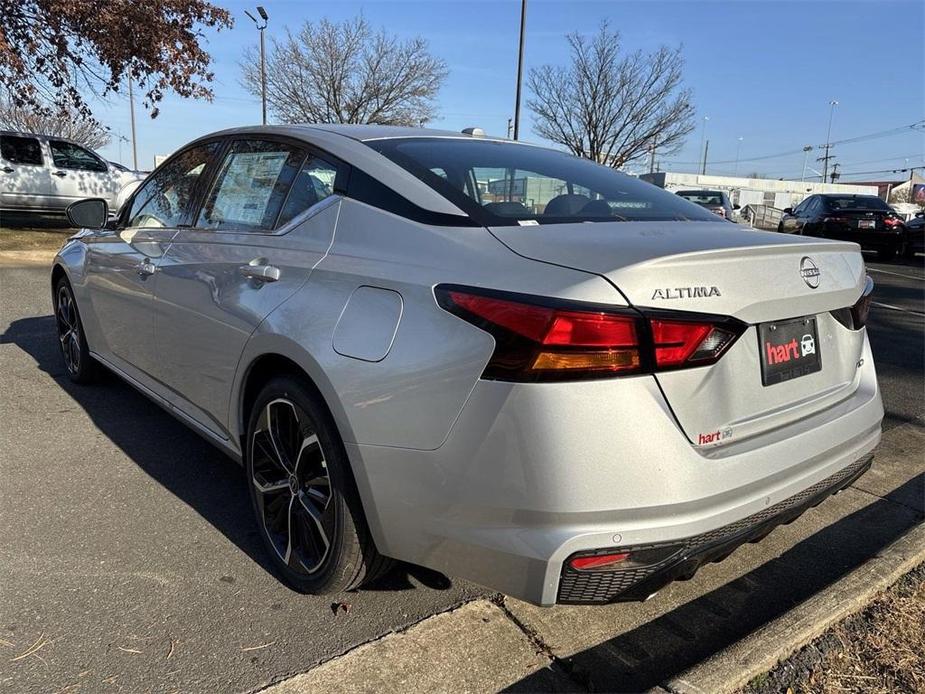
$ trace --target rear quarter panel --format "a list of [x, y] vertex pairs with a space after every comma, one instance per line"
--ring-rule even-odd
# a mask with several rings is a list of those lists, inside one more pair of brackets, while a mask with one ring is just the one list
[[[301, 364], [325, 396], [345, 442], [433, 450], [442, 445], [493, 351], [494, 341], [490, 335], [437, 307], [432, 288], [444, 282], [588, 301], [622, 303], [620, 295], [603, 279], [589, 274], [523, 259], [508, 250], [481, 227], [428, 227], [345, 198], [331, 250], [315, 268], [307, 284], [265, 319], [247, 346], [239, 373], [238, 394], [246, 365], [261, 354], [283, 349], [288, 357]], [[400, 321], [392, 336], [370, 335], [370, 342], [391, 342], [386, 356], [376, 362], [340, 354], [334, 348], [334, 331], [351, 296], [361, 285], [399, 293], [402, 304]], [[371, 322], [370, 330], [393, 330], [380, 322]]]

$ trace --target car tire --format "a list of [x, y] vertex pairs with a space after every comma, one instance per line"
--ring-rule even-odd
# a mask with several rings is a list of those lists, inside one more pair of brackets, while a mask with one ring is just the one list
[[897, 248], [886, 248], [878, 250], [878, 259], [882, 261], [888, 261], [892, 260], [895, 256], [897, 252]]
[[62, 276], [55, 284], [54, 297], [54, 311], [58, 341], [67, 374], [72, 382], [80, 384], [90, 384], [99, 378], [99, 365], [91, 356], [74, 294], [67, 278]]
[[344, 446], [333, 421], [319, 394], [303, 380], [289, 376], [278, 376], [270, 380], [258, 394], [250, 413], [246, 437], [246, 471], [252, 506], [260, 534], [273, 564], [285, 581], [300, 593], [329, 594], [353, 589], [380, 576], [390, 568], [392, 561], [378, 553], [369, 530]]

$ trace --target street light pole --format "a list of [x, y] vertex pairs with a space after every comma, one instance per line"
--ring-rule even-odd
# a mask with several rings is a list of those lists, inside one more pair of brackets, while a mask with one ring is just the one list
[[704, 116], [703, 119], [702, 135], [701, 142], [700, 151], [703, 156], [702, 161], [701, 174], [705, 174], [706, 166], [706, 149], [705, 151], [706, 137], [705, 138], [707, 122], [709, 121], [709, 116]]
[[737, 145], [735, 163], [734, 172], [734, 176], [737, 176], [741, 145], [744, 138], [740, 136], [736, 139], [738, 140]]
[[262, 108], [262, 122], [265, 126], [267, 122], [266, 76], [265, 63], [265, 43], [264, 32], [268, 23], [268, 15], [264, 7], [258, 5], [257, 10], [259, 16], [263, 20], [261, 24], [249, 11], [245, 10], [245, 13], [254, 23], [259, 32], [260, 38], [260, 66], [261, 86]]
[[807, 165], [808, 155], [813, 148], [810, 144], [803, 147], [804, 157], [801, 179], [801, 183], [805, 181]]
[[519, 140], [520, 115], [521, 91], [523, 64], [525, 33], [526, 10], [527, 0], [522, 0], [521, 9], [518, 62], [515, 101], [514, 121], [513, 126], [513, 140]]
[[132, 84], [132, 78], [129, 74], [128, 87], [128, 92], [130, 111], [130, 118], [132, 138], [133, 166], [134, 170], [138, 170], [137, 152], [135, 119], [133, 95]]
[[831, 146], [830, 141], [831, 130], [835, 106], [836, 106], [840, 103], [834, 99], [830, 101], [830, 115], [829, 117], [825, 147], [825, 154], [823, 168], [823, 183], [828, 172], [828, 163], [830, 158], [829, 151]]

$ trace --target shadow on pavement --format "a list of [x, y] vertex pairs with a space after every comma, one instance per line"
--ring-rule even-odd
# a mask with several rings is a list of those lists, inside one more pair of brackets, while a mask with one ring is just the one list
[[49, 229], [53, 230], [62, 229], [70, 229], [70, 225], [67, 219], [64, 215], [51, 215], [32, 213], [4, 212], [2, 215], [2, 226], [7, 228], [44, 229]]
[[[888, 495], [828, 526], [743, 576], [630, 631], [566, 659], [561, 664], [575, 684], [593, 691], [635, 692], [649, 689], [677, 675], [785, 613], [872, 558], [881, 550], [923, 520], [923, 514], [899, 503], [900, 499], [925, 498], [925, 479], [920, 474]], [[544, 672], [540, 672], [523, 679], [506, 690], [513, 692], [553, 691], [543, 684], [549, 680]]]
[[[224, 454], [116, 376], [106, 372], [101, 383], [90, 386], [74, 385], [66, 376], [55, 336], [55, 320], [51, 315], [15, 320], [0, 337], [0, 344], [13, 343], [32, 357], [40, 369], [49, 374], [64, 391], [89, 415], [95, 426], [147, 474], [187, 504], [258, 564], [282, 582], [281, 577], [269, 561], [252, 513], [243, 470]], [[395, 569], [375, 582], [363, 587], [362, 591], [392, 591], [415, 589], [412, 578], [430, 589], [445, 590], [452, 586], [450, 579], [434, 571], [400, 562]]]

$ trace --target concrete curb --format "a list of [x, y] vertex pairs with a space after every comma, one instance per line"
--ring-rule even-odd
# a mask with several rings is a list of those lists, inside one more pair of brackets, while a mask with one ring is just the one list
[[876, 557], [772, 622], [692, 668], [661, 685], [670, 692], [681, 694], [713, 694], [733, 691], [747, 684], [753, 677], [766, 672], [823, 633], [828, 627], [863, 609], [879, 593], [887, 589], [904, 575], [925, 561], [925, 524], [920, 524], [890, 545]]
[[262, 690], [263, 694], [302, 694], [306, 692], [341, 692], [378, 694], [384, 692], [437, 692], [444, 693], [497, 691], [546, 666], [549, 658], [539, 652], [501, 608], [486, 599], [481, 599], [426, 619], [401, 632], [392, 633], [323, 663], [313, 669]]

